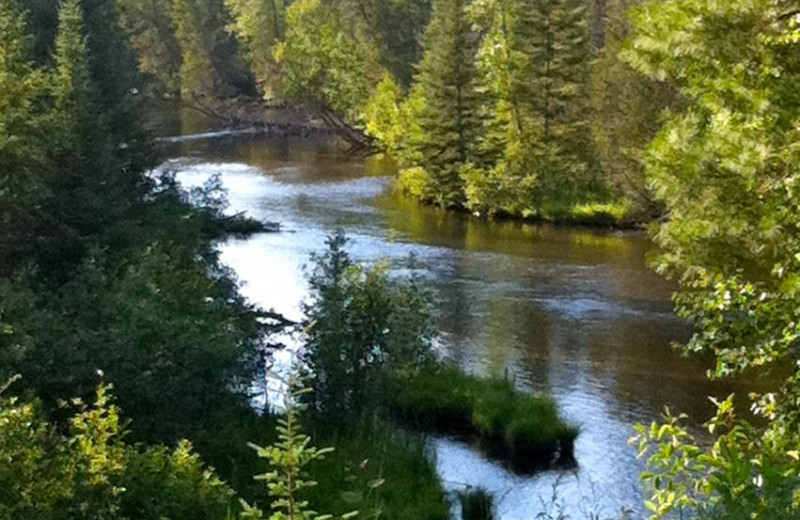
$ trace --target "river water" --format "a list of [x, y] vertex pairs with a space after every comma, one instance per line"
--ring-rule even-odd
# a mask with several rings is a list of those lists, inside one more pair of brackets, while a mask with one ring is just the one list
[[438, 471], [448, 490], [478, 485], [494, 493], [500, 519], [534, 519], [538, 513], [563, 511], [571, 518], [620, 518], [622, 509], [630, 510], [630, 519], [644, 516], [638, 475], [644, 466], [627, 442], [634, 423], [656, 420], [665, 406], [691, 415], [697, 427], [713, 410], [706, 396], [745, 391], [734, 383], [712, 384], [705, 379], [706, 362], [684, 359], [670, 349], [671, 342], [688, 338], [689, 328], [673, 314], [669, 297], [674, 287], [647, 269], [644, 259], [652, 247], [643, 233], [577, 229], [495, 222], [421, 206], [391, 192], [391, 166], [375, 159], [351, 157], [333, 145], [316, 141], [213, 134], [168, 145], [169, 163], [184, 184], [199, 184], [218, 172], [230, 194], [231, 210], [281, 224], [284, 231], [221, 243], [222, 260], [235, 270], [242, 283], [242, 293], [255, 302], [297, 320], [306, 290], [303, 268], [312, 252], [322, 250], [326, 236], [342, 227], [353, 240], [350, 251], [358, 261], [372, 262], [384, 259], [399, 268], [412, 252], [422, 263], [425, 276], [437, 293], [437, 320], [442, 348], [468, 372], [512, 377], [521, 390], [553, 394], [564, 416], [582, 428], [576, 446], [577, 468], [525, 476], [515, 475], [469, 446], [447, 438], [432, 438]]

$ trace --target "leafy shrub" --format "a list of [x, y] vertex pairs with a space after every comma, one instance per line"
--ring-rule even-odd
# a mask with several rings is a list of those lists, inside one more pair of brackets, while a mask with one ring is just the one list
[[387, 374], [424, 363], [430, 355], [430, 330], [429, 297], [416, 278], [391, 279], [385, 264], [368, 268], [354, 263], [344, 249], [348, 241], [341, 231], [328, 239], [328, 251], [313, 258], [315, 266], [310, 278], [311, 297], [305, 308], [308, 323], [306, 349], [308, 366], [315, 375], [313, 396], [316, 410], [328, 416], [343, 419], [351, 414], [373, 409], [380, 403], [383, 384]]
[[648, 470], [641, 474], [641, 479], [651, 493], [645, 503], [654, 520], [673, 518], [690, 518], [698, 520], [749, 520], [794, 519], [800, 517], [798, 494], [800, 487], [800, 463], [796, 440], [787, 436], [785, 427], [776, 421], [763, 430], [736, 417], [732, 397], [717, 403], [717, 413], [706, 425], [711, 435], [716, 435], [712, 446], [706, 448], [684, 425], [686, 415], [674, 416], [667, 409], [663, 423], [653, 422], [650, 426], [636, 425], [637, 435], [632, 440], [638, 447], [640, 457], [648, 456]]
[[429, 177], [426, 171], [421, 167], [406, 168], [401, 170], [396, 181], [396, 188], [401, 192], [423, 200], [430, 199], [430, 192]]
[[124, 442], [125, 431], [122, 427], [119, 412], [110, 395], [111, 386], [100, 386], [93, 406], [85, 406], [79, 399], [72, 402], [81, 408], [71, 419], [69, 432], [63, 435], [52, 425], [45, 421], [37, 404], [22, 402], [15, 398], [0, 399], [0, 492], [0, 518], [12, 520], [70, 520], [76, 518], [104, 520], [139, 518], [143, 520], [222, 520], [233, 508], [233, 491], [216, 476], [213, 470], [205, 467], [188, 442], [181, 442], [175, 450], [158, 447], [141, 450]]

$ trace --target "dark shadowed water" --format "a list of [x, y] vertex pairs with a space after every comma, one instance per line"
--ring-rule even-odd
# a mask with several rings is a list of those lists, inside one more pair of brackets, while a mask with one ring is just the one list
[[398, 266], [412, 252], [423, 263], [425, 275], [437, 292], [441, 346], [469, 372], [512, 376], [522, 390], [552, 393], [567, 418], [582, 427], [576, 448], [577, 468], [571, 471], [551, 471], [532, 476], [515, 475], [468, 446], [445, 438], [434, 439], [438, 470], [448, 489], [481, 485], [494, 493], [502, 519], [534, 519], [539, 512], [557, 512], [551, 497], [573, 518], [589, 518], [589, 512], [619, 519], [621, 507], [633, 509], [632, 519], [643, 516], [641, 491], [637, 477], [643, 466], [627, 443], [634, 423], [656, 420], [664, 406], [690, 414], [699, 423], [712, 412], [706, 396], [745, 390], [732, 383], [711, 385], [704, 377], [705, 362], [683, 359], [670, 349], [670, 343], [688, 337], [688, 327], [673, 315], [669, 296], [674, 287], [648, 270], [644, 260], [651, 246], [643, 233], [562, 228], [489, 221], [426, 207], [390, 193], [390, 166], [377, 161], [350, 157], [335, 148], [318, 142], [260, 138], [250, 135], [191, 140], [169, 144], [171, 162], [183, 183], [196, 184], [219, 172], [229, 192], [232, 209], [282, 224], [284, 232], [225, 242], [221, 247], [223, 260], [235, 270], [242, 282], [245, 296], [297, 319], [306, 290], [302, 267], [311, 253], [323, 249], [326, 236], [340, 227], [353, 239], [352, 252], [356, 259], [369, 262], [384, 259]]

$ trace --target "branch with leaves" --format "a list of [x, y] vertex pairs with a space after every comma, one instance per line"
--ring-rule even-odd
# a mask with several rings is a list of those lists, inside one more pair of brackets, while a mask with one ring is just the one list
[[[284, 402], [285, 410], [285, 417], [279, 420], [277, 429], [279, 440], [270, 447], [261, 447], [254, 444], [250, 444], [260, 458], [267, 460], [270, 470], [264, 474], [258, 475], [254, 479], [266, 482], [268, 493], [272, 500], [271, 505], [272, 513], [268, 520], [331, 520], [333, 515], [321, 515], [310, 509], [310, 503], [300, 497], [302, 490], [318, 485], [310, 476], [307, 468], [312, 462], [320, 460], [333, 451], [333, 448], [317, 448], [311, 445], [311, 437], [301, 432], [300, 415], [307, 408], [301, 401], [302, 396], [308, 394], [312, 389], [305, 384], [310, 377], [293, 373], [289, 378]], [[261, 510], [242, 501], [243, 512], [240, 517], [245, 520], [261, 520], [266, 518]], [[354, 511], [341, 516], [341, 520], [348, 520], [359, 514]]]

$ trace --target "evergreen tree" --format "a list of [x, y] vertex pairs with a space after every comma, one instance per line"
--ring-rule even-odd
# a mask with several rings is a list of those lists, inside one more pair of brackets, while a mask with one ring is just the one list
[[[102, 234], [107, 226], [113, 227], [127, 204], [118, 204], [127, 197], [120, 193], [121, 167], [112, 154], [112, 141], [106, 117], [99, 106], [99, 96], [91, 75], [81, 0], [64, 0], [60, 7], [58, 32], [55, 44], [54, 69], [51, 80], [54, 103], [53, 113], [54, 123], [52, 128], [54, 135], [48, 181], [51, 195], [45, 206], [46, 226], [51, 229], [38, 254], [38, 260], [46, 274], [66, 271], [65, 266], [75, 266], [85, 254], [89, 237]], [[121, 200], [109, 201], [116, 194], [121, 194]]]
[[415, 67], [422, 56], [422, 38], [431, 16], [431, 0], [338, 0], [330, 3], [337, 11], [351, 36], [362, 39], [379, 50], [381, 64], [388, 69], [402, 86], [407, 87], [411, 84]]
[[588, 104], [587, 87], [590, 55], [587, 7], [583, 0], [485, 0], [474, 5], [473, 14], [478, 24], [487, 28], [479, 56], [481, 79], [490, 101], [487, 106], [488, 117], [482, 147], [490, 163], [489, 171], [469, 167], [463, 173], [467, 186], [469, 208], [525, 215], [551, 215], [597, 190], [589, 173], [591, 158], [587, 111]]
[[416, 77], [421, 98], [421, 109], [417, 115], [422, 133], [422, 139], [412, 144], [423, 160], [419, 165], [426, 171], [426, 185], [421, 195], [425, 198], [445, 206], [457, 206], [464, 202], [463, 184], [459, 173], [462, 167], [476, 159], [481, 128], [481, 98], [478, 88], [475, 58], [480, 37], [472, 30], [471, 21], [467, 11], [468, 2], [464, 0], [437, 0], [434, 5], [432, 19], [425, 36], [425, 52]]
[[44, 79], [35, 70], [28, 54], [29, 41], [25, 34], [25, 19], [15, 0], [0, 0], [0, 273], [12, 268], [24, 259], [33, 242], [32, 236], [38, 216], [38, 207], [45, 194], [40, 171], [44, 159], [41, 148], [43, 133], [42, 108], [41, 103], [44, 97]]
[[523, 114], [522, 131], [525, 141], [531, 142], [540, 194], [546, 206], [563, 201], [576, 201], [580, 191], [592, 190], [591, 180], [587, 175], [591, 162], [587, 94], [590, 54], [587, 5], [585, 0], [520, 0], [518, 6], [517, 36], [514, 47], [524, 56], [518, 75], [512, 76], [512, 89], [518, 92], [518, 98], [522, 100]]
[[141, 95], [144, 85], [138, 67], [137, 58], [119, 24], [117, 0], [84, 0], [81, 4], [84, 20], [84, 29], [96, 104], [105, 121], [113, 152], [127, 171], [136, 173], [126, 179], [127, 185], [123, 188], [131, 191], [131, 195], [141, 195], [144, 191], [136, 184], [141, 180], [138, 176], [141, 171], [154, 165], [154, 156], [150, 136], [144, 131], [145, 98]]
[[376, 5], [376, 14], [375, 19], [382, 38], [382, 63], [404, 87], [408, 87], [412, 81], [415, 67], [422, 58], [422, 41], [425, 29], [429, 22], [431, 14], [431, 0], [372, 0]]

